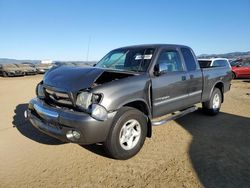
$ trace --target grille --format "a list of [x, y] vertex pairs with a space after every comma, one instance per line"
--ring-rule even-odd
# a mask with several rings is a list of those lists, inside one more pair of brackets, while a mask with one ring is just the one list
[[48, 101], [60, 106], [60, 105], [65, 106], [73, 106], [73, 104], [71, 98], [70, 98], [68, 93], [67, 93], [56, 91], [49, 89], [45, 88], [45, 95], [47, 100], [48, 98]]

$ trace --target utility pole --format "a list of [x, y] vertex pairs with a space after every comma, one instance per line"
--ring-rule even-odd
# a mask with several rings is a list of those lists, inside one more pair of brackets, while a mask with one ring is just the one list
[[91, 40], [91, 36], [89, 36], [87, 49], [86, 60], [87, 61], [88, 61], [89, 55], [90, 44]]

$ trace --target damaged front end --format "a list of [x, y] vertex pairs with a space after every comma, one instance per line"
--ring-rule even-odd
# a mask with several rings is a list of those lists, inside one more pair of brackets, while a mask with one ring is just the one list
[[97, 120], [102, 121], [106, 120], [108, 116], [108, 110], [104, 106], [99, 103], [104, 99], [104, 94], [101, 92], [93, 93], [92, 89], [102, 85], [108, 83], [132, 76], [136, 75], [134, 74], [121, 72], [96, 68], [91, 67], [91, 68], [60, 67], [51, 70], [46, 74], [43, 81], [38, 84], [36, 92], [39, 99], [46, 101], [45, 103], [54, 107], [87, 113]]
[[35, 127], [46, 134], [66, 142], [73, 142], [81, 144], [91, 144], [105, 141], [109, 132], [113, 119], [117, 112], [110, 110], [102, 103], [105, 99], [105, 93], [100, 87], [122, 79], [134, 75], [132, 74], [110, 72], [104, 69], [92, 68], [58, 67], [60, 68], [54, 68], [48, 71], [45, 75], [43, 81], [38, 84], [36, 90], [37, 98], [32, 99], [29, 104], [26, 114], [27, 117], [33, 125]]

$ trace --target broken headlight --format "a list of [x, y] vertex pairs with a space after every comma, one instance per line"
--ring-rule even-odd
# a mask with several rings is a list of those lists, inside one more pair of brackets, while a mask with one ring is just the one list
[[104, 107], [97, 103], [101, 102], [100, 101], [102, 97], [102, 95], [100, 94], [95, 94], [88, 92], [80, 92], [77, 97], [76, 104], [79, 108], [83, 110], [87, 110], [91, 115], [94, 118], [102, 121], [107, 119], [107, 115], [108, 115], [107, 111]]
[[102, 121], [106, 120], [108, 117], [108, 113], [106, 109], [102, 106], [98, 104], [92, 104], [91, 107], [91, 116], [96, 119]]
[[92, 93], [86, 92], [80, 92], [82, 93], [78, 94], [76, 102], [76, 105], [81, 109], [87, 110], [92, 103]]

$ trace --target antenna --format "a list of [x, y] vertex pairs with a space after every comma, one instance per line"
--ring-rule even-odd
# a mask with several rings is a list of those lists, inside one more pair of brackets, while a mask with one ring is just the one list
[[88, 61], [89, 55], [90, 44], [91, 40], [91, 36], [89, 36], [87, 49], [86, 60], [87, 61]]

